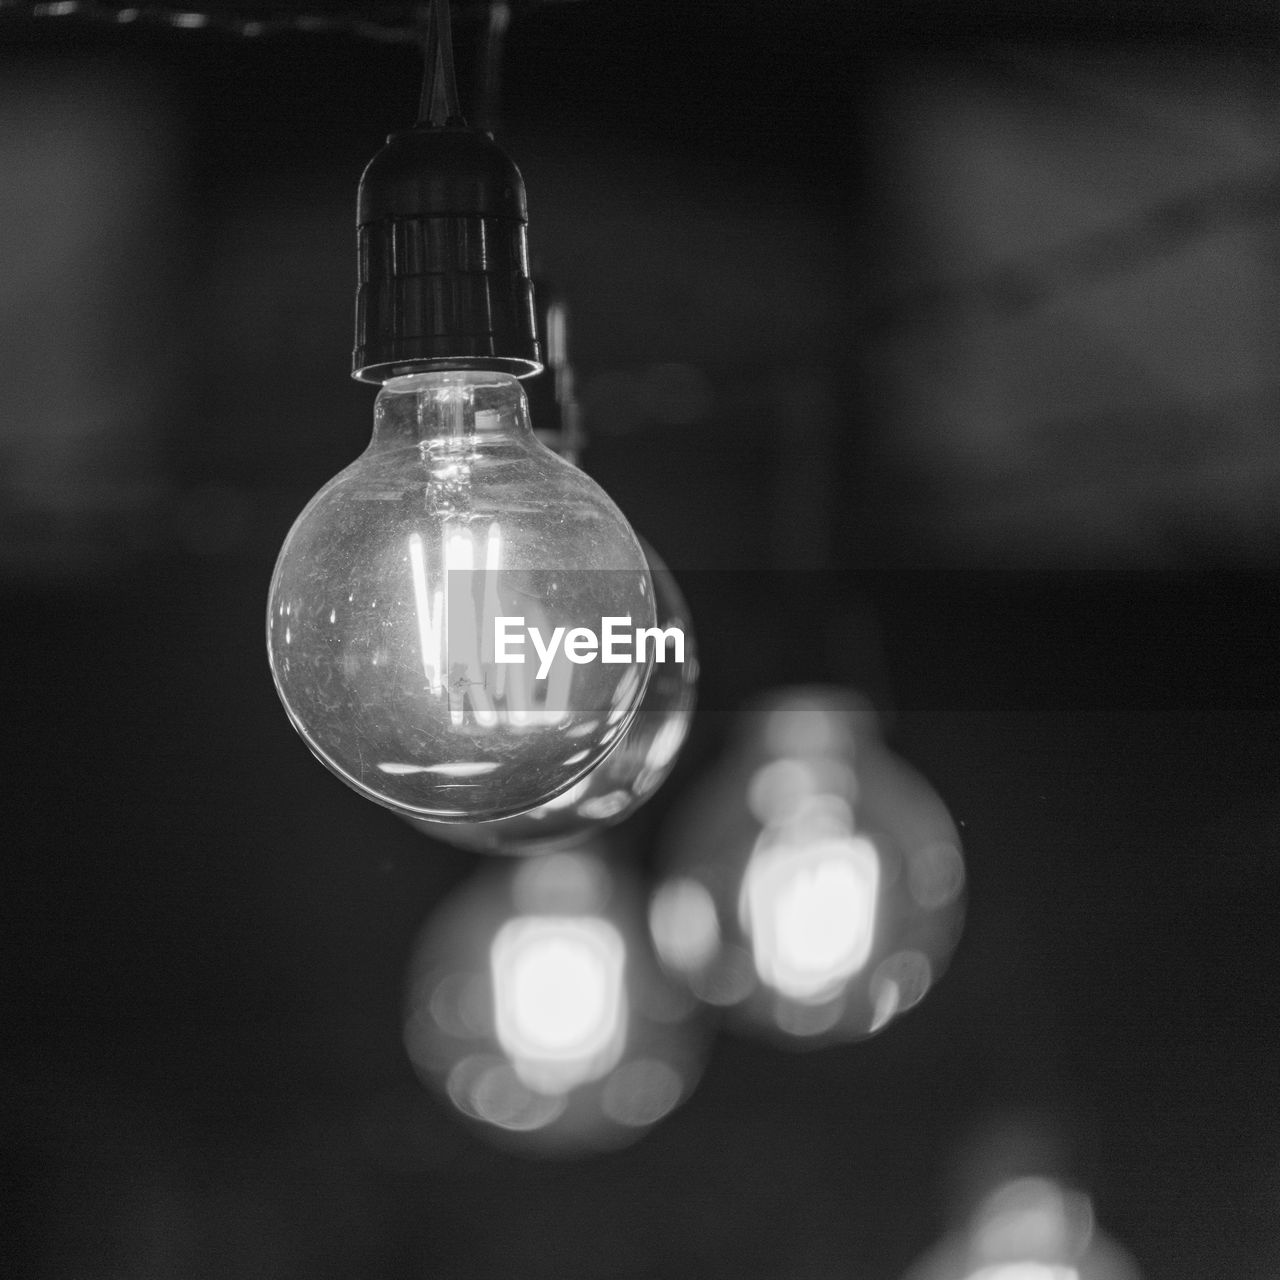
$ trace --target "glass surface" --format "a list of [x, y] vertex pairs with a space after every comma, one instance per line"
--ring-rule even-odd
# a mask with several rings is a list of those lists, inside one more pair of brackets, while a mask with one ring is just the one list
[[359, 793], [402, 814], [446, 821], [490, 820], [533, 808], [569, 788], [616, 747], [640, 704], [653, 666], [652, 645], [640, 661], [573, 661], [564, 645], [544, 664], [528, 633], [524, 663], [501, 662], [495, 620], [511, 616], [546, 638], [581, 628], [599, 634], [606, 618], [625, 618], [636, 630], [654, 626], [653, 586], [645, 557], [623, 515], [594, 481], [541, 445], [531, 432], [523, 390], [510, 375], [469, 371], [415, 375], [390, 381], [377, 396], [372, 442], [363, 455], [322, 489], [298, 518], [279, 555], [268, 602], [268, 649], [276, 687], [294, 725], [317, 757]]
[[645, 694], [632, 723], [617, 746], [602, 763], [560, 795], [525, 813], [484, 823], [436, 823], [411, 817], [410, 823], [425, 834], [463, 848], [492, 853], [526, 854], [590, 837], [594, 830], [623, 821], [655, 794], [669, 774], [688, 735], [694, 709], [698, 671], [694, 636], [688, 608], [673, 576], [654, 550], [641, 538], [652, 573], [658, 627], [665, 631], [677, 627], [683, 634], [683, 661], [678, 661], [671, 640], [666, 643], [665, 661], [655, 662]]

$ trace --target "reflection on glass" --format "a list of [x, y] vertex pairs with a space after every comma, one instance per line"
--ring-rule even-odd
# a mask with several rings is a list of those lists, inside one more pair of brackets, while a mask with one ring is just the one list
[[946, 1239], [910, 1270], [905, 1280], [1138, 1280], [1138, 1271], [1127, 1254], [1097, 1230], [1089, 1197], [1043, 1177], [1021, 1177], [1002, 1184], [980, 1203], [966, 1229]]
[[959, 935], [963, 912], [964, 870], [957, 832], [942, 802], [922, 779], [885, 749], [869, 704], [845, 690], [813, 688], [778, 691], [750, 711], [739, 727], [736, 751], [676, 817], [666, 840], [668, 874], [650, 901], [650, 930], [660, 957], [702, 1001], [731, 1008], [737, 1026], [761, 1030], [801, 1046], [872, 1035], [923, 998], [945, 967]]
[[576, 849], [532, 857], [478, 875], [442, 905], [423, 927], [410, 968], [405, 1023], [405, 1045], [418, 1074], [490, 1137], [537, 1152], [574, 1153], [620, 1145], [639, 1136], [687, 1097], [700, 1073], [706, 1043], [695, 1001], [668, 981], [652, 956], [634, 888], [590, 850]]
[[[583, 738], [592, 737], [612, 746], [602, 762], [564, 792], [525, 812], [504, 818], [476, 823], [443, 823], [413, 817], [407, 820], [426, 835], [466, 849], [509, 854], [531, 854], [590, 838], [600, 827], [621, 822], [652, 797], [667, 778], [689, 733], [696, 696], [698, 665], [695, 640], [688, 607], [671, 572], [648, 544], [640, 541], [651, 568], [658, 628], [666, 635], [663, 661], [653, 663], [650, 678], [633, 718], [619, 736], [620, 724], [631, 706], [639, 669], [626, 667], [601, 722], [591, 720], [569, 728], [565, 766], [577, 763], [573, 747]], [[574, 669], [560, 650], [539, 703], [535, 703], [535, 690], [517, 688], [518, 681], [533, 681], [533, 665], [501, 665], [499, 691], [512, 725], [551, 723], [556, 708], [567, 706]], [[678, 659], [672, 633], [677, 630], [683, 635], [683, 660]], [[488, 616], [503, 612], [493, 605]]]
[[517, 618], [521, 636], [599, 632], [606, 617], [630, 618], [633, 628], [649, 629], [656, 622], [652, 581], [645, 555], [621, 513], [595, 482], [537, 442], [530, 427], [524, 392], [510, 375], [471, 370], [415, 374], [391, 379], [377, 395], [373, 440], [362, 457], [322, 488], [293, 525], [277, 562], [268, 599], [267, 640], [273, 678], [290, 719], [317, 758], [360, 794], [405, 816], [450, 824], [489, 821], [533, 809], [571, 787], [608, 756], [639, 706], [652, 666], [650, 655], [630, 663], [574, 663], [562, 650], [544, 667], [525, 646], [525, 661], [497, 661], [498, 618]]

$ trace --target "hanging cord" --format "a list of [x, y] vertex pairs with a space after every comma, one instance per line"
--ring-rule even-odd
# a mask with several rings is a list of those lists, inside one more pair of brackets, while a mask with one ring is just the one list
[[421, 127], [466, 127], [466, 122], [461, 113], [456, 82], [452, 37], [450, 0], [434, 0], [424, 12], [424, 75], [417, 125]]
[[498, 131], [501, 113], [501, 87], [504, 39], [511, 20], [511, 6], [503, 0], [493, 0], [487, 6], [483, 37], [479, 46], [476, 82], [475, 105], [476, 127], [492, 135]]
[[[388, 44], [422, 44], [423, 21], [406, 21], [406, 4], [363, 5], [322, 13], [272, 13], [259, 18], [224, 11], [204, 11], [161, 4], [113, 5], [94, 0], [47, 0], [33, 4], [30, 0], [0, 0], [0, 19], [70, 19], [110, 26], [151, 26], [187, 31], [206, 31], [228, 36], [254, 39], [289, 34], [343, 35]], [[473, 21], [488, 21], [492, 5], [479, 0], [459, 6], [459, 15]], [[523, 8], [539, 7], [556, 0], [527, 0]]]
[[0, 18], [21, 19], [67, 18], [114, 26], [158, 26], [177, 30], [208, 31], [235, 37], [258, 38], [289, 33], [314, 34], [339, 34], [390, 44], [410, 44], [422, 40], [420, 27], [404, 24], [402, 6], [396, 21], [381, 19], [369, 13], [370, 6], [349, 13], [313, 14], [302, 13], [260, 18], [252, 18], [224, 12], [203, 12], [160, 5], [115, 6], [90, 0], [53, 0], [47, 3], [24, 3], [13, 0], [0, 0]]

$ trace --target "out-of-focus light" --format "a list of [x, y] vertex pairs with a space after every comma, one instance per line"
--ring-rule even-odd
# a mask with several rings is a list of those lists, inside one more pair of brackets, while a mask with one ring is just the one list
[[443, 904], [423, 928], [410, 967], [405, 1024], [405, 1044], [418, 1074], [491, 1137], [536, 1152], [569, 1154], [620, 1145], [639, 1136], [687, 1097], [700, 1073], [706, 1041], [695, 1000], [669, 982], [651, 952], [635, 889], [590, 850], [575, 849], [529, 858], [477, 876]]
[[983, 1257], [998, 1259], [1021, 1255], [1043, 1258], [1073, 1257], [1086, 1249], [1094, 1231], [1092, 1208], [1088, 1198], [1079, 1192], [1070, 1191], [1045, 1178], [1027, 1177], [1008, 1182], [990, 1195], [980, 1208], [973, 1225], [974, 1247]]
[[871, 949], [877, 903], [878, 855], [872, 842], [854, 835], [820, 836], [807, 841], [802, 830], [769, 840], [763, 834], [748, 862], [742, 893], [742, 916], [751, 939], [756, 970], [762, 981], [783, 995], [806, 1002], [822, 999], [863, 968]]
[[737, 1026], [765, 1030], [795, 1044], [817, 1044], [872, 1035], [922, 999], [945, 967], [958, 937], [963, 913], [964, 870], [957, 832], [942, 802], [922, 779], [884, 748], [871, 707], [847, 690], [817, 688], [779, 691], [751, 710], [740, 727], [737, 750], [677, 817], [666, 838], [668, 874], [650, 903], [650, 928], [660, 957], [700, 999], [731, 1008]]
[[1089, 1197], [1043, 1177], [1022, 1177], [1002, 1184], [981, 1202], [965, 1229], [947, 1238], [912, 1269], [904, 1280], [1138, 1280], [1138, 1271], [1126, 1253], [1097, 1230]]
[[968, 1280], [1079, 1280], [1079, 1272], [1073, 1267], [1022, 1262], [984, 1267], [972, 1273]]
[[510, 919], [496, 934], [490, 949], [496, 1036], [524, 1084], [552, 1095], [606, 1074], [617, 1062], [623, 1048], [626, 1014], [624, 975], [625, 945], [616, 927], [606, 920], [563, 916], [532, 916]]
[[650, 926], [659, 954], [667, 958], [679, 969], [696, 970], [707, 964], [716, 954], [720, 941], [715, 905], [708, 891], [697, 880], [673, 878], [659, 888], [653, 897], [650, 910]]

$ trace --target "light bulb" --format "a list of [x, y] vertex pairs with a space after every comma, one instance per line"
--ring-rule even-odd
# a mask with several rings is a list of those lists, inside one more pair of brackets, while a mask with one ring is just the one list
[[911, 1268], [905, 1280], [1138, 1280], [1138, 1271], [1129, 1255], [1096, 1228], [1090, 1197], [1043, 1177], [1022, 1177], [1002, 1183], [980, 1203], [966, 1228], [948, 1237]]
[[[276, 687], [292, 722], [317, 758], [359, 793], [404, 815], [446, 822], [490, 820], [529, 810], [560, 794], [600, 763], [625, 734], [645, 691], [655, 657], [654, 620], [653, 588], [647, 562], [625, 518], [595, 482], [535, 440], [522, 390], [511, 373], [465, 369], [391, 377], [377, 396], [372, 442], [360, 458], [326, 485], [298, 517], [277, 560], [268, 603], [268, 649]], [[627, 642], [614, 647], [626, 660], [609, 662], [601, 645], [570, 645], [575, 632], [597, 637], [614, 624]]]
[[[463, 848], [492, 853], [528, 854], [588, 838], [596, 829], [623, 821], [655, 794], [670, 772], [689, 732], [695, 700], [698, 670], [694, 639], [688, 608], [671, 572], [642, 538], [640, 542], [651, 568], [658, 627], [665, 637], [663, 660], [654, 665], [644, 696], [629, 728], [603, 762], [561, 794], [524, 813], [487, 822], [446, 824], [411, 818], [409, 822], [425, 834]], [[681, 652], [675, 652], [677, 635], [681, 640]]]
[[666, 980], [645, 937], [639, 896], [624, 876], [608, 868], [591, 850], [575, 849], [523, 860], [476, 877], [442, 905], [423, 926], [409, 970], [404, 1032], [407, 1051], [420, 1077], [493, 1140], [534, 1153], [572, 1154], [622, 1145], [637, 1138], [680, 1103], [697, 1083], [705, 1051], [705, 1036], [694, 1000]]
[[846, 691], [816, 688], [778, 691], [748, 713], [739, 727], [738, 749], [677, 817], [666, 841], [666, 874], [651, 902], [650, 925], [660, 957], [704, 1001], [728, 1007], [737, 1026], [763, 1031], [792, 1045], [814, 1045], [869, 1036], [919, 1001], [943, 972], [958, 937], [962, 914], [964, 874], [957, 833], [941, 801], [927, 784], [883, 746], [870, 705]]
[[[662, 660], [654, 666], [644, 697], [629, 729], [604, 761], [563, 793], [525, 813], [486, 822], [441, 824], [419, 819], [408, 820], [425, 834], [463, 848], [492, 853], [528, 854], [588, 838], [596, 829], [623, 821], [645, 803], [665, 781], [689, 732], [696, 695], [698, 667], [688, 607], [676, 581], [653, 547], [639, 540], [651, 570], [658, 628], [663, 638]], [[568, 314], [565, 302], [552, 284], [542, 279], [536, 286], [538, 337], [547, 364], [544, 373], [526, 382], [537, 438], [575, 466], [584, 440], [568, 349]]]

